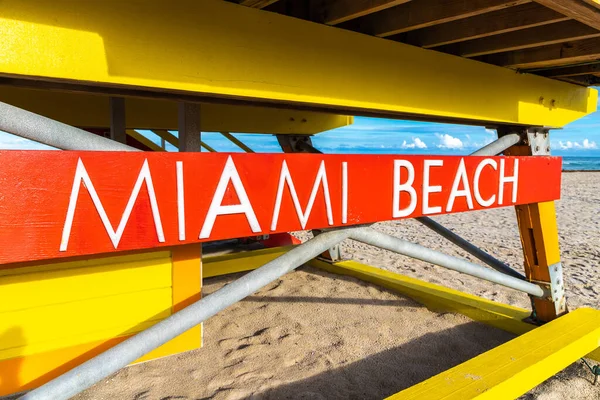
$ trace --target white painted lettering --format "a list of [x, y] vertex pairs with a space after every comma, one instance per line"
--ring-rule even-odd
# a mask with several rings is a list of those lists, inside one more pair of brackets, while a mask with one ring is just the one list
[[519, 159], [514, 158], [513, 169], [513, 174], [515, 175], [509, 177], [505, 175], [505, 158], [501, 158], [500, 163], [499, 191], [498, 194], [498, 204], [501, 205], [503, 204], [504, 196], [504, 185], [508, 183], [512, 183], [512, 195], [511, 199], [514, 204], [517, 200], [518, 180]]
[[[414, 165], [409, 160], [394, 160], [394, 181], [393, 204], [393, 217], [396, 218], [405, 217], [413, 213], [417, 205], [417, 194], [413, 186], [415, 175]], [[410, 197], [409, 205], [403, 209], [400, 208], [400, 193], [403, 192], [409, 193]], [[401, 168], [406, 168], [408, 175], [406, 182], [401, 184]]]
[[272, 232], [276, 230], [280, 211], [284, 188], [285, 184], [287, 183], [298, 218], [301, 224], [302, 229], [304, 229], [310, 216], [318, 190], [320, 184], [322, 184], [328, 221], [328, 225], [333, 225], [332, 209], [325, 166], [324, 161], [321, 162], [317, 175], [315, 179], [311, 194], [305, 211], [302, 210], [296, 190], [285, 159], [282, 164], [276, 200], [271, 227]]
[[437, 193], [442, 191], [442, 186], [437, 185], [432, 187], [430, 184], [430, 167], [439, 167], [443, 166], [443, 160], [424, 160], [423, 183], [423, 202], [422, 211], [424, 215], [431, 214], [440, 213], [443, 207], [439, 206], [429, 207], [429, 195], [432, 193]]
[[[455, 199], [458, 197], [465, 197], [469, 209], [473, 209], [474, 207], [467, 174], [464, 159], [465, 158], [461, 158], [455, 177], [448, 202], [446, 208], [446, 212], [451, 212], [454, 205]], [[464, 188], [461, 190], [458, 189], [461, 182]]]
[[342, 162], [342, 224], [347, 224], [348, 202], [348, 162]]
[[186, 241], [185, 226], [185, 211], [184, 194], [183, 171], [183, 161], [177, 161], [176, 164], [177, 190], [178, 219], [178, 225], [179, 241]]
[[138, 197], [142, 185], [145, 181], [147, 187], [157, 236], [160, 243], [165, 242], [162, 224], [156, 198], [148, 163], [146, 159], [142, 167], [116, 231], [113, 229], [102, 203], [97, 193], [81, 159], [78, 159], [77, 165], [65, 222], [62, 233], [60, 248], [61, 252], [67, 251], [70, 235], [80, 188], [83, 183], [87, 189], [109, 237], [115, 249], [118, 247], [124, 230], [130, 217], [133, 207]]
[[497, 162], [493, 159], [488, 158], [480, 162], [475, 171], [474, 178], [474, 195], [476, 200], [478, 204], [484, 207], [488, 207], [492, 205], [496, 200], [496, 195], [494, 194], [487, 200], [483, 199], [480, 190], [480, 176], [484, 168], [489, 165], [495, 170], [497, 170]]
[[[230, 155], [227, 160], [218, 184], [198, 239], [205, 239], [210, 237], [216, 218], [221, 215], [245, 214], [252, 231], [255, 233], [261, 232], [261, 228], [259, 224], [254, 211], [235, 165]], [[231, 205], [221, 205], [228, 185], [231, 181], [238, 197], [241, 204]]]

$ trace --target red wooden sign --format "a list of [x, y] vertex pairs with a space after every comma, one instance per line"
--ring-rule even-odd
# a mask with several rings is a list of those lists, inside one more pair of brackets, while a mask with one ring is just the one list
[[341, 226], [553, 200], [560, 196], [561, 159], [556, 157], [489, 157], [357, 155], [276, 154], [72, 152], [66, 151], [0, 151], [0, 263], [6, 263], [121, 251], [308, 229]]

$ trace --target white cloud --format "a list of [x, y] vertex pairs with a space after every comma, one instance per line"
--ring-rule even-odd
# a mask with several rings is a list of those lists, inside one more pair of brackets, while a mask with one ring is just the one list
[[492, 129], [487, 129], [486, 127], [485, 132], [492, 135], [496, 135], [496, 130]]
[[559, 146], [559, 148], [564, 150], [577, 149], [597, 149], [598, 147], [596, 143], [596, 142], [588, 140], [590, 139], [585, 139], [580, 143], [581, 142], [571, 141], [565, 141], [567, 142], [560, 141], [558, 142]]
[[582, 145], [583, 148], [586, 149], [596, 149], [597, 147], [597, 146], [596, 142], [592, 141], [587, 140], [589, 139], [584, 139]]
[[464, 147], [463, 143], [460, 139], [447, 134], [439, 135], [441, 134], [437, 134], [435, 135], [439, 138], [440, 142], [437, 146], [439, 148], [456, 149], [460, 149]]
[[421, 149], [426, 149], [427, 147], [426, 143], [424, 143], [421, 139], [417, 137], [418, 138], [413, 138], [412, 142], [408, 143], [405, 139], [403, 142], [401, 146], [402, 149], [412, 149], [416, 148]]

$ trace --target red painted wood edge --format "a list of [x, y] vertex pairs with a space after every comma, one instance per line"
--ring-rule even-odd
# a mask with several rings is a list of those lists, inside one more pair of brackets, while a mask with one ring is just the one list
[[554, 200], [560, 197], [561, 158], [556, 157], [475, 157], [443, 156], [188, 153], [143, 153], [47, 151], [0, 151], [0, 264], [86, 255], [286, 232], [297, 230], [341, 226]]

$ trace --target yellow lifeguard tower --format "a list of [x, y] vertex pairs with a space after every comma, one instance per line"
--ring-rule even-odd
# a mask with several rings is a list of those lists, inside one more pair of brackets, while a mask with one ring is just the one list
[[[455, 312], [522, 336], [398, 394], [396, 398], [515, 398], [583, 356], [600, 361], [600, 311], [591, 309], [567, 310], [554, 206], [558, 191], [560, 163], [550, 156], [549, 132], [596, 111], [598, 93], [590, 87], [600, 82], [600, 3], [595, 0], [238, 0], [148, 0], [84, 1], [0, 0], [0, 129], [71, 152], [0, 152], [0, 327], [0, 396], [27, 391], [23, 399], [68, 398], [130, 363], [199, 348], [202, 343], [201, 322], [305, 262], [335, 273], [351, 275], [401, 293], [431, 307]], [[351, 124], [354, 115], [478, 125], [498, 130], [498, 140], [473, 154], [473, 161], [449, 158], [459, 182], [485, 171], [516, 188], [515, 177], [531, 184], [502, 203], [487, 197], [471, 208], [465, 199], [434, 212], [399, 207], [414, 188], [415, 205], [423, 201], [419, 187], [429, 185], [423, 172], [436, 165], [427, 158], [341, 158], [322, 154], [311, 144], [310, 135]], [[523, 310], [350, 261], [339, 261], [336, 245], [347, 237], [515, 288], [531, 296], [532, 310]], [[524, 256], [525, 277], [432, 220], [426, 215], [508, 205], [516, 208]], [[364, 224], [387, 219], [413, 217], [477, 257], [485, 266], [452, 257], [379, 233]], [[201, 140], [201, 131], [221, 132], [248, 153], [253, 152], [229, 132], [277, 135], [285, 155], [250, 154], [234, 156], [216, 153]], [[381, 192], [390, 217], [347, 203], [375, 193], [353, 194], [353, 165], [361, 163], [376, 177], [389, 162], [390, 189]], [[260, 244], [261, 249], [214, 256], [202, 253], [202, 243], [242, 238]], [[255, 269], [221, 291], [201, 299], [202, 278]], [[186, 154], [170, 153], [135, 130], [151, 130]], [[332, 202], [316, 205], [312, 219], [306, 201], [326, 192], [331, 186]], [[300, 244], [284, 232], [313, 228], [316, 238]], [[293, 193], [291, 181], [307, 193], [294, 203], [283, 194]], [[269, 202], [257, 206], [263, 178], [265, 190]], [[220, 215], [238, 219], [225, 226], [214, 221]], [[203, 208], [197, 219], [189, 204], [194, 199]], [[415, 167], [412, 187], [403, 173]], [[193, 221], [203, 221], [191, 236]], [[474, 370], [482, 379], [469, 379]]]

